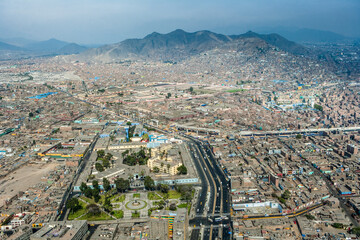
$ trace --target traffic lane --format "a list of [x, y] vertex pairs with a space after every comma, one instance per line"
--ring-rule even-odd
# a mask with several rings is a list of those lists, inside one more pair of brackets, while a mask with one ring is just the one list
[[219, 183], [217, 181], [216, 175], [214, 169], [213, 171], [213, 167], [209, 164], [207, 157], [203, 152], [201, 148], [201, 147], [198, 146], [197, 150], [200, 157], [200, 153], [203, 159], [205, 164], [204, 168], [209, 180], [211, 179], [211, 180], [214, 179], [214, 181], [209, 181], [210, 183], [211, 190], [210, 195], [210, 200], [208, 213], [211, 214], [213, 214], [213, 209], [215, 203], [215, 213], [216, 211], [216, 206], [220, 206], [220, 202], [217, 200], [219, 200], [215, 194], [215, 186], [218, 190]]
[[198, 240], [200, 235], [200, 230], [198, 229], [193, 229], [190, 237], [191, 240]]
[[[205, 152], [203, 146], [199, 144], [196, 144], [199, 146], [201, 153], [202, 154], [209, 169], [209, 170], [213, 176], [214, 177], [215, 185], [216, 188], [218, 193], [216, 197], [216, 203], [215, 213], [219, 213], [220, 211], [221, 203], [221, 199], [223, 196], [220, 185], [221, 185], [220, 181], [219, 180], [216, 176], [219, 176], [214, 168], [215, 163], [211, 161], [208, 154], [206, 153]], [[224, 189], [229, 189], [225, 186], [226, 188]], [[224, 202], [223, 203], [224, 205]]]
[[225, 177], [222, 170], [220, 168], [213, 157], [212, 154], [209, 154], [208, 156], [213, 163], [215, 170], [215, 171], [220, 178], [221, 180], [221, 184], [223, 189], [222, 193], [223, 203], [223, 211], [224, 213], [228, 213], [230, 209], [229, 202], [229, 190], [228, 192], [229, 186], [228, 181]]
[[[213, 213], [214, 201], [216, 196], [214, 195], [215, 189], [214, 191], [215, 186], [213, 181], [212, 180], [212, 176], [210, 175], [212, 168], [209, 166], [208, 165], [204, 157], [200, 160], [200, 158], [204, 156], [203, 155], [199, 149], [198, 147], [195, 148], [199, 161], [203, 164], [205, 161], [205, 165], [202, 165], [206, 176], [209, 181], [210, 191], [210, 196], [208, 206], [209, 206], [208, 213], [211, 214]], [[200, 161], [203, 160], [204, 160], [204, 162]]]
[[201, 214], [203, 213], [207, 195], [207, 190], [208, 186], [207, 182], [205, 178], [206, 178], [203, 171], [202, 170], [198, 160], [194, 154], [194, 149], [192, 146], [188, 145], [190, 150], [190, 152], [200, 177], [201, 177], [202, 181], [202, 188], [200, 192], [200, 195], [197, 202], [196, 210], [196, 214]]

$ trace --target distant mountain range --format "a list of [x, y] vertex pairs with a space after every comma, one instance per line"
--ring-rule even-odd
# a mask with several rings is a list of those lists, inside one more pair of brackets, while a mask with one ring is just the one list
[[227, 35], [219, 34], [208, 31], [200, 31], [189, 33], [180, 29], [166, 34], [162, 34], [155, 32], [148, 35], [142, 39], [128, 39], [118, 43], [107, 45], [97, 48], [87, 50], [78, 55], [72, 57], [77, 60], [88, 60], [109, 62], [124, 59], [137, 59], [168, 60], [175, 61], [182, 60], [188, 57], [234, 42], [241, 40], [255, 38], [260, 39], [268, 44], [281, 50], [296, 55], [310, 55], [315, 53], [313, 51], [303, 46], [288, 40], [277, 34], [258, 34], [251, 31], [240, 35]]
[[81, 46], [75, 43], [70, 43], [62, 41], [55, 39], [50, 39], [46, 41], [40, 41], [38, 42], [30, 40], [19, 38], [14, 38], [12, 39], [1, 39], [0, 44], [0, 59], [22, 58], [27, 57], [34, 57], [50, 55], [61, 55], [78, 54], [87, 49], [87, 47]]
[[295, 42], [337, 42], [346, 41], [350, 39], [341, 35], [331, 32], [308, 29], [279, 28], [277, 32], [282, 35], [272, 33], [268, 34], [261, 34], [250, 31], [246, 33], [238, 35], [229, 35], [219, 34], [208, 31], [199, 31], [191, 33], [178, 29], [172, 32], [166, 34], [162, 34], [155, 32], [141, 39], [128, 39], [118, 43], [100, 46], [90, 46], [90, 48], [73, 43], [66, 42], [55, 39], [51, 39], [44, 41], [37, 41], [21, 38], [16, 38], [0, 39], [0, 59], [22, 58], [42, 56], [65, 55], [80, 54], [72, 58], [76, 60], [88, 61], [89, 60], [110, 62], [125, 59], [180, 60], [236, 41], [253, 38], [260, 39], [270, 45], [288, 53], [295, 55], [316, 56], [324, 58], [324, 53], [305, 47]]
[[292, 41], [294, 41], [300, 43], [337, 43], [347, 41], [354, 41], [357, 39], [353, 38], [347, 37], [340, 34], [329, 31], [317, 30], [313, 29], [301, 28], [279, 27], [273, 27], [275, 28], [262, 29], [261, 32], [268, 33], [276, 32], [277, 33]]

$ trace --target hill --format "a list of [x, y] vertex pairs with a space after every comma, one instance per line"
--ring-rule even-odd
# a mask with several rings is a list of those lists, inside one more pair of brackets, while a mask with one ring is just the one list
[[86, 50], [87, 48], [83, 46], [81, 46], [75, 43], [71, 43], [64, 46], [57, 51], [58, 54], [64, 55], [73, 54], [77, 54], [82, 52]]
[[91, 59], [95, 61], [102, 61], [109, 62], [124, 59], [142, 59], [179, 61], [198, 54], [224, 45], [240, 39], [255, 38], [260, 39], [273, 46], [295, 55], [306, 55], [311, 54], [311, 51], [305, 47], [290, 41], [276, 34], [259, 34], [252, 32], [248, 32], [244, 34], [228, 36], [207, 31], [199, 31], [191, 33], [186, 32], [183, 30], [179, 29], [166, 34], [154, 33], [148, 35], [142, 39], [128, 39], [118, 43], [104, 46], [94, 49], [87, 50], [75, 58], [80, 60]]
[[25, 48], [34, 52], [49, 53], [54, 53], [69, 44], [68, 42], [61, 41], [53, 38], [45, 41], [43, 41], [37, 42], [25, 45], [24, 48]]
[[0, 43], [0, 51], [22, 51], [25, 50], [21, 48], [7, 43], [1, 42]]

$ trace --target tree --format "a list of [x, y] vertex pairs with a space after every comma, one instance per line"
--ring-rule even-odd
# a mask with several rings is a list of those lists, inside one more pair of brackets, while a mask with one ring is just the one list
[[103, 150], [98, 150], [97, 153], [98, 158], [101, 157], [105, 156], [105, 151]]
[[314, 103], [314, 108], [320, 111], [323, 111], [323, 107], [321, 105], [315, 104]]
[[72, 198], [69, 200], [68, 201], [66, 205], [67, 208], [70, 209], [71, 212], [75, 212], [80, 209], [81, 209], [81, 204], [80, 206], [79, 202], [77, 198]]
[[155, 184], [153, 179], [149, 176], [145, 176], [144, 181], [144, 185], [147, 190], [153, 190], [155, 188]]
[[314, 220], [315, 218], [316, 217], [310, 214], [306, 214], [305, 217], [309, 220]]
[[176, 185], [175, 187], [178, 192], [180, 192], [181, 196], [182, 201], [183, 200], [190, 201], [192, 198], [193, 187], [190, 185]]
[[83, 192], [83, 195], [85, 191], [88, 187], [85, 182], [82, 182], [80, 186], [80, 190], [82, 194]]
[[101, 198], [99, 194], [98, 193], [94, 195], [93, 196], [94, 200], [97, 204]]
[[116, 189], [121, 192], [123, 192], [129, 189], [130, 187], [130, 181], [128, 180], [126, 180], [122, 178], [119, 178], [115, 180]]
[[355, 235], [360, 236], [360, 227], [355, 227], [351, 229], [351, 233], [353, 234], [357, 234]]
[[106, 159], [103, 159], [102, 163], [103, 161], [103, 167], [105, 168], [109, 168], [110, 166], [110, 161]]
[[111, 190], [111, 186], [109, 180], [107, 178], [103, 178], [103, 186], [105, 191], [110, 191]]
[[290, 198], [291, 194], [289, 190], [287, 188], [281, 196], [282, 198], [286, 200]]
[[169, 189], [169, 186], [165, 184], [160, 184], [159, 186], [159, 190], [163, 193], [168, 193]]
[[182, 165], [178, 167], [177, 170], [179, 174], [181, 174], [186, 175], [187, 173], [187, 168], [183, 165]]
[[297, 134], [296, 137], [296, 139], [301, 139], [302, 137], [302, 135], [301, 134]]
[[104, 168], [98, 161], [95, 165], [95, 169], [100, 172], [104, 171]]
[[113, 156], [112, 154], [108, 153], [105, 155], [105, 159], [110, 161]]
[[133, 125], [132, 124], [129, 120], [126, 124], [129, 126]]
[[103, 206], [106, 211], [111, 212], [112, 210], [112, 205], [109, 197], [106, 197], [104, 201], [104, 202]]
[[100, 213], [101, 212], [99, 207], [95, 204], [90, 204], [86, 207], [87, 209], [89, 214], [91, 214], [95, 216], [95, 215], [99, 215]]
[[335, 228], [340, 229], [344, 228], [344, 225], [341, 223], [334, 223], [330, 225]]
[[85, 197], [90, 198], [92, 198], [93, 194], [92, 189], [88, 187], [88, 188], [85, 189], [84, 193]]
[[154, 173], [159, 173], [160, 169], [158, 167], [154, 167], [153, 170]]
[[192, 93], [194, 89], [192, 88], [194, 87], [190, 87], [189, 90], [191, 93]]
[[97, 194], [98, 193], [100, 192], [100, 188], [97, 180], [93, 180], [92, 183], [93, 189], [96, 190]]
[[169, 210], [174, 211], [176, 211], [177, 207], [176, 209], [176, 205], [177, 204], [174, 203], [170, 204], [169, 209]]
[[171, 97], [171, 93], [167, 93], [167, 94], [166, 98], [170, 98]]
[[35, 115], [31, 112], [28, 114], [29, 118], [31, 118]]

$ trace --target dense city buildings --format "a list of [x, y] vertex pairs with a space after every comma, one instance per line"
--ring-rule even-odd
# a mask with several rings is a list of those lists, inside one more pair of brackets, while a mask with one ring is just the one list
[[[82, 55], [46, 57], [0, 61], [0, 209], [1, 239], [221, 239], [354, 239], [359, 236], [360, 212], [359, 163], [360, 131], [359, 100], [358, 46], [349, 44], [342, 47], [342, 55], [336, 46], [320, 45], [321, 49], [328, 49], [339, 65], [320, 59], [306, 56], [267, 42], [250, 32], [245, 36], [175, 61], [164, 60], [134, 59], [107, 62], [99, 55], [88, 61], [82, 60]], [[352, 73], [344, 74], [348, 69], [354, 69]], [[198, 35], [210, 33], [197, 31]]]

